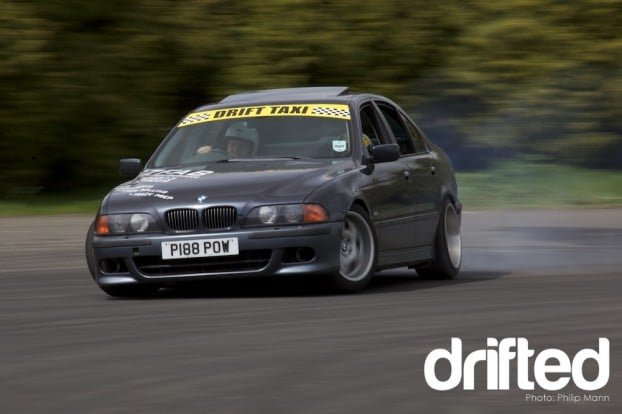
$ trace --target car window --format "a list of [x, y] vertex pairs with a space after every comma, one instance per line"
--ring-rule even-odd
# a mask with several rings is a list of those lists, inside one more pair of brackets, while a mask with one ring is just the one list
[[425, 144], [422, 136], [419, 130], [415, 125], [408, 117], [403, 114], [400, 114], [403, 120], [409, 131], [412, 138], [416, 153], [420, 153], [427, 152], [428, 150]]
[[192, 127], [182, 128], [175, 129], [171, 137], [167, 139], [159, 151], [157, 151], [153, 162], [155, 167], [171, 167], [183, 165], [184, 161], [202, 152], [207, 152], [217, 147], [217, 143], [218, 137], [224, 134], [223, 130], [227, 128], [221, 123], [219, 124], [199, 124]]
[[412, 140], [409, 133], [404, 124], [398, 112], [392, 107], [383, 103], [378, 103], [378, 106], [383, 116], [390, 128], [393, 134], [402, 154], [411, 154], [415, 152]]
[[373, 107], [370, 105], [366, 105], [361, 108], [360, 116], [361, 120], [361, 125], [363, 136], [363, 142], [365, 149], [370, 145], [378, 145], [382, 143], [381, 138], [380, 129], [378, 125], [378, 121], [375, 114]]

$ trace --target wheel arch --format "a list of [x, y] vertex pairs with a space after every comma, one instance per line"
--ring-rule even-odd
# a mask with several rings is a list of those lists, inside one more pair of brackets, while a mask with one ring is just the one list
[[[453, 190], [447, 186], [443, 185], [441, 188], [441, 193], [439, 201], [439, 207], [443, 206], [443, 200], [447, 198], [454, 205], [459, 216], [461, 216], [462, 210], [462, 204]], [[439, 213], [440, 215], [440, 210]]]
[[350, 209], [355, 206], [358, 206], [364, 210], [367, 214], [371, 221], [371, 211], [369, 207], [365, 201], [359, 198], [357, 198], [353, 200], [351, 204]]

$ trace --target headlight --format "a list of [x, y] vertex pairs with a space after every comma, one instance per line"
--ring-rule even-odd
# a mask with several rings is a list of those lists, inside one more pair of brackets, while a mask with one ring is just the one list
[[160, 230], [151, 215], [143, 213], [135, 213], [133, 214], [122, 214], [102, 215], [98, 216], [96, 226], [96, 234], [100, 235], [115, 234], [125, 234], [151, 232]]
[[262, 206], [254, 208], [249, 214], [246, 221], [246, 225], [252, 226], [257, 225], [270, 225], [293, 224], [321, 222], [328, 220], [328, 215], [326, 211], [322, 206], [315, 204], [288, 204], [286, 205], [274, 205]]
[[295, 223], [300, 222], [304, 215], [304, 211], [303, 206], [299, 205], [288, 205], [283, 207], [282, 212], [283, 210], [283, 216], [286, 222], [291, 223]]
[[276, 221], [278, 213], [278, 210], [276, 206], [263, 206], [259, 208], [258, 215], [260, 221], [264, 224], [274, 224]]
[[144, 214], [132, 214], [130, 217], [130, 229], [136, 232], [144, 232], [149, 228], [150, 220], [151, 216]]

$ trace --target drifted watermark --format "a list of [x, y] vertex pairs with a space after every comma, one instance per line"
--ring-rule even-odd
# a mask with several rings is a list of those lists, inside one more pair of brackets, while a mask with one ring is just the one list
[[[462, 339], [453, 337], [449, 349], [441, 348], [432, 350], [425, 359], [424, 372], [426, 382], [430, 388], [439, 391], [447, 391], [457, 388], [462, 384], [463, 390], [475, 390], [477, 364], [480, 375], [485, 371], [486, 389], [492, 391], [505, 391], [514, 388], [534, 392], [525, 394], [525, 401], [536, 403], [586, 403], [611, 402], [608, 395], [588, 392], [601, 390], [608, 384], [610, 376], [610, 341], [606, 338], [599, 338], [597, 349], [585, 348], [580, 350], [572, 357], [562, 350], [554, 348], [545, 349], [538, 352], [530, 348], [527, 338], [514, 337], [499, 339], [487, 337], [486, 348], [473, 351], [464, 357]], [[449, 364], [449, 376], [440, 379], [437, 374], [437, 364], [442, 361]], [[589, 393], [564, 393], [563, 389], [572, 384], [580, 390]], [[589, 365], [593, 372], [596, 367], [596, 375], [586, 375], [585, 365]], [[551, 393], [551, 391], [563, 391], [559, 393]]]

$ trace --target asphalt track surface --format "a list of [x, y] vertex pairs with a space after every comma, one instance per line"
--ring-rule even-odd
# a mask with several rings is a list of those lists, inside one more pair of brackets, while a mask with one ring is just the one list
[[[454, 281], [423, 281], [408, 269], [380, 272], [368, 290], [356, 295], [332, 295], [310, 280], [278, 279], [215, 282], [183, 290], [168, 290], [147, 301], [111, 299], [97, 288], [88, 274], [83, 257], [83, 239], [91, 217], [81, 216], [0, 218], [0, 412], [12, 413], [379, 413], [622, 412], [622, 210], [589, 210], [467, 211], [463, 218], [464, 263], [460, 276]], [[486, 391], [486, 372], [476, 368], [476, 390], [433, 391], [424, 380], [424, 360], [433, 348], [449, 348], [451, 336], [463, 339], [465, 353], [486, 347], [486, 338], [525, 337], [534, 351], [558, 347], [572, 358], [581, 348], [597, 348], [599, 336], [611, 340], [610, 378], [607, 387], [587, 393], [571, 385], [558, 392], [520, 390], [516, 384], [516, 367], [512, 368], [510, 391]], [[587, 363], [584, 375], [595, 377], [597, 368]], [[584, 394], [606, 400], [601, 402], [583, 401]], [[534, 401], [530, 394], [555, 401]]]

